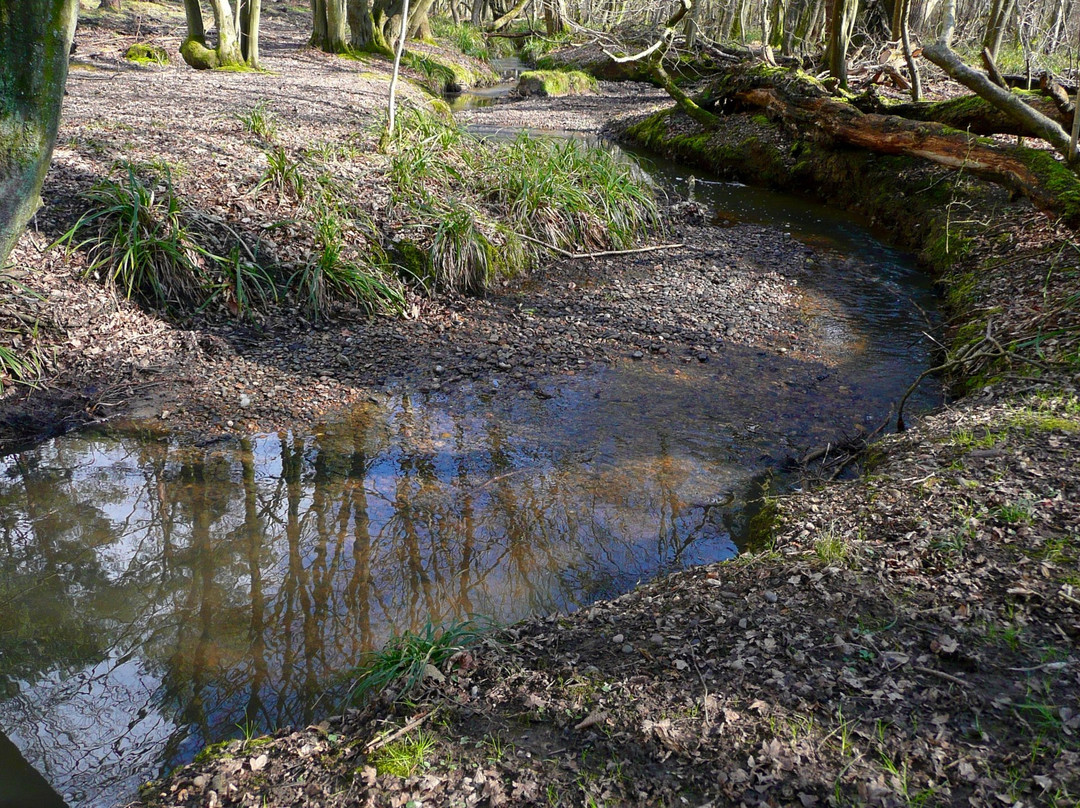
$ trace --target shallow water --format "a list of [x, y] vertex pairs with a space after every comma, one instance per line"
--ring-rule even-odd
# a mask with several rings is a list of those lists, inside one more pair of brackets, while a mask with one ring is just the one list
[[[746, 542], [749, 502], [784, 459], [853, 431], [875, 427], [929, 358], [921, 308], [933, 308], [929, 287], [904, 254], [888, 249], [841, 214], [799, 199], [712, 181], [699, 173], [692, 192], [721, 218], [776, 226], [775, 239], [796, 238], [816, 247], [813, 270], [800, 284], [824, 363], [732, 346], [718, 363], [656, 366], [645, 362], [587, 368], [511, 397], [492, 395], [494, 379], [455, 395], [391, 393], [308, 435], [264, 435], [193, 448], [151, 433], [71, 435], [0, 461], [0, 724], [23, 754], [73, 806], [109, 805], [164, 768], [189, 760], [205, 743], [240, 735], [239, 725], [260, 729], [309, 722], [332, 702], [336, 674], [398, 631], [476, 614], [504, 622], [532, 613], [575, 608], [668, 570], [729, 557]], [[661, 180], [689, 190], [686, 170], [660, 166]], [[20, 775], [0, 755], [0, 782]]]

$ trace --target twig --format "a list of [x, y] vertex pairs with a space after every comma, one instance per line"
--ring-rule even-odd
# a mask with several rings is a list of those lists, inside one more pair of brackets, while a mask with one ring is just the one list
[[369, 754], [385, 746], [423, 724], [437, 710], [432, 710], [423, 713], [412, 719], [399, 729], [387, 735], [382, 736], [371, 741], [364, 747], [363, 754]]
[[935, 676], [964, 687], [970, 687], [971, 684], [960, 678], [946, 672], [923, 666], [913, 665], [914, 670], [930, 675]]
[[582, 259], [633, 254], [655, 251], [681, 248], [686, 245], [682, 243], [659, 245], [623, 250], [602, 251], [587, 253], [574, 253], [519, 232], [519, 237], [544, 247], [570, 259]]

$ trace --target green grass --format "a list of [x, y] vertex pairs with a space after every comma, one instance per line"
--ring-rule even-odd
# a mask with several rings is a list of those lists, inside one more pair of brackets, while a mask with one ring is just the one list
[[480, 639], [483, 628], [471, 620], [438, 627], [429, 622], [420, 632], [407, 632], [391, 641], [380, 651], [373, 654], [356, 668], [350, 699], [357, 704], [391, 686], [400, 688], [398, 696], [408, 694], [423, 678], [427, 665], [438, 667], [456, 653], [474, 644]]
[[269, 187], [284, 195], [290, 195], [299, 201], [304, 199], [306, 183], [298, 161], [293, 159], [281, 146], [273, 146], [265, 151], [267, 163], [267, 168], [256, 190], [260, 190], [265, 187]]
[[249, 111], [240, 113], [236, 117], [244, 129], [267, 141], [272, 141], [277, 134], [277, 117], [269, 108], [269, 101], [265, 99], [255, 104]]
[[841, 536], [831, 530], [826, 530], [815, 540], [814, 551], [819, 560], [829, 566], [842, 565], [847, 561], [850, 554], [850, 548]]
[[394, 202], [402, 220], [413, 224], [408, 237], [419, 253], [432, 256], [430, 261], [411, 262], [410, 273], [428, 273], [422, 280], [426, 287], [476, 292], [484, 289], [497, 278], [534, 265], [549, 244], [554, 250], [581, 251], [630, 248], [660, 227], [659, 209], [652, 188], [625, 162], [603, 148], [591, 147], [574, 140], [559, 141], [522, 135], [511, 141], [483, 141], [416, 109], [404, 117], [392, 150], [389, 174], [394, 192]]
[[104, 179], [84, 194], [84, 199], [94, 207], [55, 243], [67, 245], [69, 250], [82, 249], [89, 255], [86, 273], [100, 277], [128, 298], [137, 298], [156, 306], [186, 305], [200, 301], [207, 280], [206, 265], [217, 259], [197, 243], [184, 215], [168, 174], [143, 180], [130, 163], [119, 180]]
[[429, 755], [434, 751], [436, 744], [434, 737], [422, 731], [418, 731], [415, 735], [393, 742], [378, 750], [372, 755], [371, 760], [379, 775], [392, 775], [403, 779], [410, 777], [427, 764]]
[[346, 230], [353, 224], [342, 217], [340, 210], [328, 206], [324, 202], [316, 213], [315, 226], [315, 237], [318, 250], [314, 258], [293, 276], [292, 281], [301, 300], [310, 314], [317, 318], [327, 315], [334, 300], [346, 300], [356, 303], [370, 313], [377, 311], [401, 312], [406, 304], [404, 293], [398, 284], [386, 276], [382, 267], [384, 254], [371, 248], [364, 256], [348, 245], [361, 241], [354, 232], [346, 240]]

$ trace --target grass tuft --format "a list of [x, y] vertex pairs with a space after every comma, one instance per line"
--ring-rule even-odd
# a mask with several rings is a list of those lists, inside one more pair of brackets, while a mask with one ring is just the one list
[[438, 627], [429, 622], [420, 632], [407, 632], [391, 641], [380, 651], [373, 654], [356, 669], [356, 677], [351, 690], [350, 699], [354, 702], [361, 702], [393, 685], [400, 687], [399, 695], [408, 694], [423, 678], [427, 665], [438, 667], [452, 656], [477, 642], [484, 628], [473, 621], [462, 621]]
[[127, 164], [125, 176], [118, 180], [104, 179], [83, 195], [94, 207], [55, 243], [67, 245], [69, 250], [86, 249], [89, 257], [86, 273], [100, 276], [128, 298], [138, 298], [155, 306], [184, 305], [200, 301], [206, 280], [206, 265], [217, 258], [198, 245], [184, 217], [178, 197], [174, 193], [169, 172], [146, 181], [138, 175], [134, 166]]
[[422, 731], [418, 731], [414, 736], [395, 741], [376, 751], [371, 758], [379, 775], [391, 775], [404, 779], [412, 776], [424, 766], [428, 764], [428, 757], [437, 745], [434, 737]]
[[267, 141], [271, 141], [275, 138], [277, 131], [277, 118], [269, 108], [269, 102], [264, 99], [255, 104], [248, 112], [239, 113], [236, 117], [244, 129]]

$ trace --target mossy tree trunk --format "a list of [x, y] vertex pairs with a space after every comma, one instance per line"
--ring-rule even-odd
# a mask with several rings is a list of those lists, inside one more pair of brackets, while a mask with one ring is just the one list
[[67, 74], [68, 56], [78, 12], [78, 0], [20, 0], [0, 6], [0, 266], [5, 262], [14, 244], [40, 204], [40, 192], [56, 140]]
[[[400, 26], [400, 17], [406, 8], [401, 0], [349, 0], [348, 20], [351, 31], [351, 45], [354, 49], [380, 53], [393, 59], [395, 53], [389, 44], [398, 38], [398, 32], [395, 28], [395, 19]], [[429, 38], [430, 34], [428, 22], [428, 13], [434, 0], [420, 0], [410, 4], [407, 10], [408, 19], [405, 29], [410, 37]]]
[[188, 65], [197, 69], [213, 69], [223, 67], [259, 67], [259, 40], [258, 31], [261, 15], [261, 0], [236, 0], [236, 7], [228, 0], [207, 0], [211, 8], [218, 34], [215, 47], [211, 49], [207, 44], [200, 0], [184, 0], [188, 31], [180, 50], [182, 56]]
[[349, 41], [347, 34], [347, 23], [348, 15], [345, 0], [312, 0], [312, 33], [310, 44], [328, 53], [344, 53], [347, 49]]

